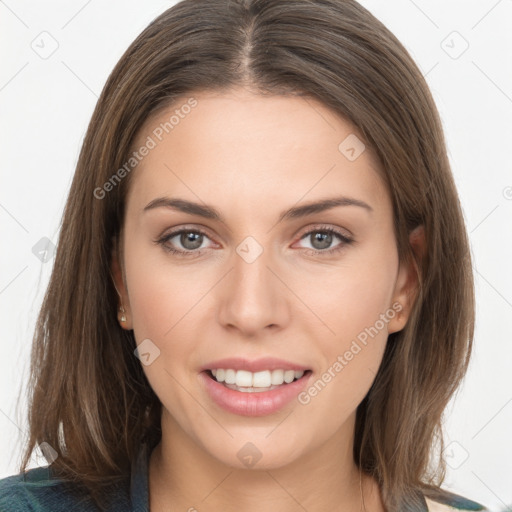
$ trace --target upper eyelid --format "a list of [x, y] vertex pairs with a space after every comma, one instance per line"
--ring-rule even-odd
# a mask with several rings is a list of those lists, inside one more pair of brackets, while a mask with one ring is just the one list
[[159, 239], [173, 237], [183, 232], [198, 232], [207, 236], [212, 239], [210, 232], [207, 227], [201, 226], [189, 226], [185, 225], [180, 227], [174, 228], [169, 229], [171, 230], [164, 230], [162, 234], [157, 238]]
[[166, 239], [171, 238], [184, 232], [194, 232], [199, 233], [206, 236], [212, 240], [212, 237], [207, 229], [203, 227], [189, 227], [185, 226], [174, 229], [172, 229], [167, 233], [165, 233], [158, 237], [160, 239]]
[[348, 238], [352, 238], [353, 236], [351, 232], [346, 228], [342, 228], [338, 226], [335, 226], [328, 224], [317, 223], [307, 228], [306, 227], [302, 235], [317, 231], [319, 232], [324, 231], [332, 231]]

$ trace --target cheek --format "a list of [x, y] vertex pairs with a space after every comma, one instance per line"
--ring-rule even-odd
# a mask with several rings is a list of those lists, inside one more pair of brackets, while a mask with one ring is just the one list
[[133, 328], [137, 341], [147, 338], [153, 338], [164, 344], [172, 340], [173, 333], [179, 331], [181, 335], [193, 327], [189, 313], [207, 293], [210, 287], [211, 280], [199, 266], [191, 266], [170, 264], [163, 250], [159, 248], [133, 244], [133, 246], [127, 245], [125, 261], [130, 307], [133, 317]]
[[336, 267], [320, 267], [313, 272], [302, 272], [300, 278], [295, 277], [294, 289], [298, 291], [303, 301], [322, 322], [322, 339], [339, 340], [344, 344], [376, 324], [379, 331], [383, 331], [383, 337], [387, 337], [387, 323], [392, 318], [386, 318], [383, 325], [380, 320], [382, 314], [395, 314], [391, 308], [397, 275], [398, 259], [393, 247], [381, 245], [371, 250], [366, 249], [347, 254], [346, 258]]
[[344, 290], [354, 292], [338, 296], [339, 302], [324, 317], [325, 322], [334, 333], [324, 330], [325, 334], [315, 337], [315, 352], [320, 355], [321, 366], [316, 369], [316, 377], [305, 391], [299, 402], [306, 405], [311, 403], [312, 407], [309, 411], [325, 411], [317, 418], [329, 418], [326, 423], [333, 431], [354, 412], [369, 390], [381, 364], [388, 337], [386, 311], [384, 294], [364, 294], [359, 286], [352, 289], [348, 285]]
[[190, 406], [188, 395], [180, 391], [182, 387], [176, 383], [183, 383], [184, 362], [191, 360], [191, 355], [196, 352], [201, 339], [197, 331], [197, 323], [194, 318], [195, 308], [208, 289], [204, 282], [210, 282], [204, 275], [191, 269], [185, 270], [185, 266], [171, 266], [159, 249], [144, 247], [144, 243], [126, 244], [125, 257], [125, 265], [131, 312], [133, 319], [133, 332], [138, 345], [148, 338], [159, 349], [158, 356], [149, 364], [142, 367], [152, 388], [166, 408], [175, 411], [187, 411]]
[[316, 334], [310, 333], [318, 351], [322, 356], [322, 366], [318, 372], [316, 383], [304, 398], [304, 402], [316, 400], [317, 406], [328, 408], [334, 403], [339, 404], [335, 414], [344, 417], [353, 411], [365, 396], [374, 379], [382, 360], [388, 337], [388, 324], [395, 316], [396, 312], [391, 306], [392, 304], [398, 259], [393, 247], [381, 245], [379, 250], [365, 252], [346, 259], [343, 265], [334, 272], [330, 268], [326, 274], [309, 275], [302, 288], [306, 303], [322, 321], [323, 326]]

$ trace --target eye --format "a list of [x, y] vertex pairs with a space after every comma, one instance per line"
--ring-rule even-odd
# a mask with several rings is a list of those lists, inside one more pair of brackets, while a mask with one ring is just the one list
[[[316, 226], [315, 228], [308, 231], [301, 237], [300, 241], [310, 241], [310, 247], [304, 247], [314, 254], [331, 254], [342, 249], [347, 245], [351, 244], [354, 240], [340, 231], [330, 227], [320, 226]], [[338, 241], [334, 246], [332, 244]]]
[[[205, 249], [211, 248], [204, 244], [210, 239], [207, 233], [199, 229], [185, 228], [181, 228], [164, 235], [154, 242], [162, 246], [164, 250], [179, 257], [196, 257], [201, 255]], [[353, 243], [354, 240], [340, 231], [328, 226], [315, 226], [300, 237], [300, 242], [310, 240], [310, 247], [302, 247], [314, 255], [329, 255], [343, 249], [348, 245]]]
[[197, 256], [201, 254], [206, 247], [202, 244], [209, 239], [206, 233], [198, 229], [189, 229], [183, 228], [167, 234], [154, 242], [161, 245], [167, 251], [173, 254], [186, 257], [191, 256]]

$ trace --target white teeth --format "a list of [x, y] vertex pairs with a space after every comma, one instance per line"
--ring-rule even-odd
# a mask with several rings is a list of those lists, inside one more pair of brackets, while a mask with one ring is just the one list
[[227, 384], [235, 384], [236, 382], [236, 374], [235, 370], [230, 369], [226, 369], [225, 372], [225, 377], [224, 382]]
[[272, 371], [271, 380], [271, 384], [274, 385], [278, 385], [283, 384], [284, 380], [284, 370], [281, 370], [277, 369], [279, 370], [274, 370]]
[[253, 378], [252, 373], [247, 371], [241, 370], [240, 370], [236, 372], [236, 378], [235, 382], [236, 386], [241, 387], [251, 387]]
[[284, 380], [286, 383], [290, 383], [294, 380], [295, 376], [295, 374], [294, 370], [288, 370], [284, 372]]
[[217, 381], [221, 383], [223, 382], [228, 385], [236, 385], [237, 387], [252, 388], [268, 388], [272, 386], [278, 386], [284, 383], [291, 383], [295, 379], [299, 379], [304, 375], [304, 371], [285, 370], [279, 369], [271, 371], [267, 370], [253, 373], [245, 370], [223, 369], [214, 369], [210, 371]]
[[253, 374], [252, 375], [252, 386], [255, 387], [269, 387], [271, 384], [271, 376], [270, 371], [260, 371], [262, 372], [257, 372]]

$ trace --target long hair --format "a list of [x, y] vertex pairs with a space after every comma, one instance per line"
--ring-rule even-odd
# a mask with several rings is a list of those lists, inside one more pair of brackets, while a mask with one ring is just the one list
[[[103, 487], [127, 474], [142, 439], [159, 440], [161, 406], [133, 352], [136, 346], [132, 331], [124, 331], [117, 322], [117, 296], [110, 273], [111, 255], [123, 222], [126, 195], [133, 173], [120, 171], [132, 155], [134, 137], [150, 116], [204, 90], [226, 90], [243, 84], [259, 94], [298, 95], [318, 100], [358, 128], [368, 146], [376, 152], [393, 206], [394, 226], [400, 262], [415, 261], [419, 276], [419, 292], [405, 329], [389, 336], [381, 367], [371, 388], [357, 410], [354, 455], [357, 466], [378, 480], [386, 507], [394, 511], [416, 493], [439, 494], [444, 475], [442, 420], [444, 410], [467, 370], [473, 338], [474, 296], [469, 246], [460, 204], [449, 165], [443, 132], [437, 108], [422, 74], [404, 47], [383, 24], [354, 0], [184, 0], [161, 14], [137, 37], [114, 68], [100, 96], [86, 134], [63, 215], [54, 266], [34, 334], [29, 389], [29, 435], [21, 467], [24, 471], [35, 448], [43, 442], [53, 447], [59, 455], [51, 467], [63, 477], [83, 485], [94, 495], [100, 496]], [[407, 237], [419, 224], [424, 226], [427, 250], [421, 259], [413, 254]]]

